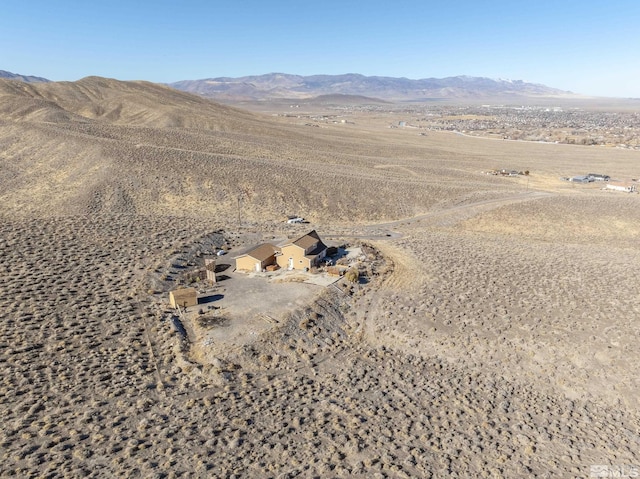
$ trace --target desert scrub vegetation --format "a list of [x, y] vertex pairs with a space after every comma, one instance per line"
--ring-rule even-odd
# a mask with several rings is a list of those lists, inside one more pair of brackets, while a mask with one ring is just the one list
[[352, 267], [348, 269], [344, 275], [345, 280], [352, 283], [357, 283], [360, 276], [360, 273], [357, 267]]

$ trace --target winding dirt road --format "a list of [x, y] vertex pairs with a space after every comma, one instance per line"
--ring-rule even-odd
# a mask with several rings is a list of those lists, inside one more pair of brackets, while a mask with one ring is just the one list
[[[363, 227], [365, 229], [375, 231], [376, 234], [353, 235], [333, 234], [323, 235], [327, 238], [335, 239], [348, 237], [351, 238], [377, 240], [390, 240], [402, 238], [404, 234], [394, 231], [395, 228], [412, 224], [421, 221], [437, 219], [445, 219], [452, 216], [461, 214], [467, 217], [474, 216], [479, 213], [492, 210], [507, 205], [534, 200], [552, 196], [556, 196], [552, 193], [539, 191], [530, 191], [526, 193], [500, 198], [485, 200], [472, 203], [459, 205], [444, 209], [433, 211], [412, 217], [394, 221], [383, 223], [370, 224]], [[388, 230], [380, 235], [380, 230]]]

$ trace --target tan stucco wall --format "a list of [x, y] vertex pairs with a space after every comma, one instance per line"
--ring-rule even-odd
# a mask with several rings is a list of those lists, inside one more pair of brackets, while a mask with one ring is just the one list
[[283, 247], [282, 248], [282, 254], [277, 257], [277, 262], [280, 267], [285, 269], [289, 267], [289, 258], [293, 258], [293, 265], [294, 269], [302, 269], [311, 267], [310, 262], [305, 256], [305, 252], [302, 248], [295, 245], [288, 245]]
[[256, 259], [248, 255], [236, 258], [236, 269], [244, 271], [256, 271], [256, 264], [260, 263], [260, 268], [261, 270], [266, 268], [266, 266], [276, 263], [274, 255], [261, 262]]
[[244, 256], [236, 258], [236, 269], [246, 271], [256, 271], [256, 264], [259, 261], [249, 256]]

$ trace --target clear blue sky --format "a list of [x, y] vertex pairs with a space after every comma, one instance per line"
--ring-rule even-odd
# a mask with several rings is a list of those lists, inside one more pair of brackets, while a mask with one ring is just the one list
[[589, 95], [640, 97], [640, 1], [636, 0], [536, 0], [525, 1], [481, 0], [441, 1], [421, 0], [387, 1], [329, 0], [315, 1], [295, 0], [181, 0], [101, 0], [16, 0], [3, 2], [0, 11], [0, 69], [58, 80], [75, 80], [92, 74], [126, 80], [141, 79], [160, 82], [281, 72], [305, 75], [352, 73], [419, 78], [465, 75], [526, 80]]

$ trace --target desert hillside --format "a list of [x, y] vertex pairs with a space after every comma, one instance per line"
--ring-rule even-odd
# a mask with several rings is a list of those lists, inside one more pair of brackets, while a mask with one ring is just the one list
[[[0, 331], [0, 417], [0, 477], [591, 477], [598, 472], [634, 474], [640, 463], [640, 427], [637, 324], [640, 312], [639, 194], [604, 189], [604, 183], [561, 182], [560, 177], [595, 172], [636, 185], [640, 164], [637, 150], [476, 138], [450, 132], [388, 127], [403, 118], [391, 111], [354, 111], [333, 122], [296, 114], [270, 116], [247, 112], [158, 85], [90, 77], [77, 82], [29, 84], [0, 79], [0, 293], [4, 299]], [[271, 284], [268, 274], [234, 272], [235, 256], [262, 242], [289, 241], [313, 229], [330, 245], [355, 252], [348, 267], [360, 275], [354, 284], [343, 276], [328, 286], [302, 282], [299, 277]], [[204, 291], [202, 282], [185, 280], [213, 251], [219, 251], [213, 300], [180, 314], [168, 305], [168, 291], [191, 284]], [[302, 215], [310, 224], [286, 225], [287, 215]], [[511, 176], [486, 174], [501, 169], [523, 173]]]
[[[98, 212], [119, 212], [189, 216], [236, 213], [239, 197], [244, 216], [253, 221], [282, 219], [284, 215], [302, 212], [310, 218], [341, 221], [378, 218], [388, 219], [420, 212], [450, 196], [462, 196], [478, 189], [471, 182], [440, 179], [464, 177], [447, 152], [389, 137], [382, 138], [370, 131], [359, 132], [336, 128], [328, 130], [280, 123], [157, 85], [90, 78], [75, 83], [27, 84], [15, 82], [0, 82], [3, 115], [2, 134], [4, 189], [1, 195], [7, 212], [47, 214]], [[401, 156], [407, 165], [390, 168], [389, 160]], [[65, 195], [54, 195], [59, 188], [65, 188]]]

